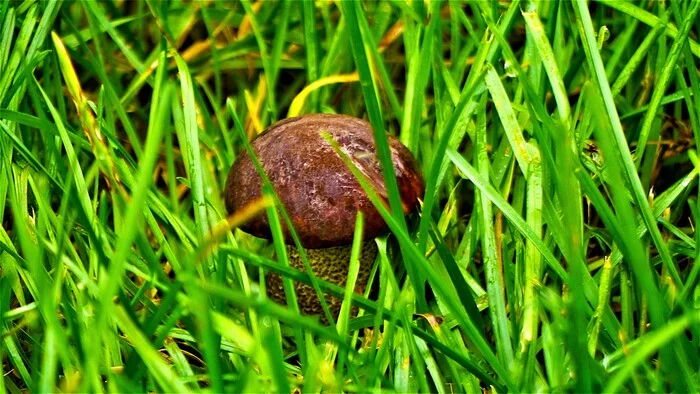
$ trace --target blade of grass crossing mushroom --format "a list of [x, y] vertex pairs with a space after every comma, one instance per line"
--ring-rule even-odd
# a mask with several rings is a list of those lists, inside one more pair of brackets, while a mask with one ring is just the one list
[[[348, 269], [347, 280], [340, 312], [339, 312], [337, 328], [339, 334], [346, 338], [348, 334], [350, 316], [352, 305], [352, 299], [359, 271], [361, 251], [363, 243], [364, 222], [362, 212], [358, 211], [356, 217], [355, 230], [353, 240], [351, 247], [351, 254]], [[336, 370], [337, 371], [339, 380], [342, 380], [342, 372], [347, 360], [347, 353], [341, 350], [341, 352]], [[325, 359], [331, 362], [335, 361], [337, 347], [333, 346], [327, 352]], [[351, 345], [354, 344], [355, 336]]]
[[450, 310], [454, 312], [461, 326], [482, 354], [484, 358], [508, 387], [514, 387], [506, 370], [487, 344], [481, 332], [477, 330], [474, 324], [460, 305], [459, 301], [454, 293], [449, 291], [432, 270], [427, 268], [429, 264], [409, 237], [397, 224], [380, 198], [362, 173], [345, 153], [341, 151], [339, 145], [328, 134], [324, 136], [336, 152], [346, 164], [361, 185], [363, 189], [400, 243], [404, 258], [412, 261], [422, 272], [428, 280], [437, 296], [442, 297]]
[[356, 217], [355, 231], [353, 240], [345, 290], [337, 326], [338, 332], [341, 336], [347, 336], [348, 324], [350, 315], [352, 299], [359, 270], [359, 258], [361, 254], [362, 243], [364, 231], [364, 224], [362, 212], [358, 210]]
[[[195, 285], [203, 292], [220, 296], [232, 302], [237, 305], [258, 310], [261, 315], [264, 314], [276, 317], [280, 320], [292, 324], [298, 324], [310, 332], [332, 341], [355, 355], [356, 351], [350, 347], [345, 339], [338, 334], [334, 327], [326, 327], [321, 325], [316, 318], [305, 316], [300, 316], [289, 309], [274, 302], [268, 299], [264, 300], [257, 298], [251, 298], [241, 291], [207, 281], [198, 280], [194, 280]], [[271, 266], [279, 265], [272, 262]], [[338, 292], [342, 293], [342, 289]]]
[[[392, 216], [403, 232], [407, 232], [407, 228], [402, 207], [402, 203], [394, 170], [392, 157], [387, 137], [384, 130], [383, 118], [377, 95], [374, 75], [369, 66], [365, 41], [369, 40], [363, 36], [358, 24], [358, 16], [364, 13], [361, 3], [347, 0], [341, 2], [344, 17], [350, 32], [350, 39], [353, 55], [359, 76], [367, 111], [373, 131], [376, 153], [380, 163]], [[418, 309], [422, 310], [427, 308], [423, 286], [424, 278], [419, 275], [419, 271], [410, 260], [406, 266], [412, 284], [416, 292], [416, 301]]]
[[192, 263], [200, 263], [207, 258], [208, 255], [214, 252], [219, 243], [233, 230], [257, 216], [263, 211], [273, 206], [273, 198], [268, 194], [263, 193], [263, 197], [253, 200], [248, 204], [244, 206], [225, 219], [213, 226], [208, 237], [203, 239], [193, 252]]
[[[332, 315], [324, 296], [318, 284], [318, 280], [312, 270], [308, 258], [294, 229], [290, 218], [276, 192], [274, 194], [275, 203], [285, 222], [304, 265], [306, 271], [310, 274], [311, 284], [318, 297], [327, 319], [334, 325], [335, 320]], [[274, 190], [257, 157], [243, 129], [233, 102], [229, 98], [227, 101], [227, 106], [232, 116], [235, 128], [238, 133], [239, 137], [243, 143], [247, 152], [250, 156], [251, 160], [262, 180], [263, 184], [267, 186], [270, 190]]]
[[[287, 253], [287, 248], [284, 243], [284, 236], [282, 233], [282, 227], [277, 210], [277, 204], [274, 204], [267, 209], [267, 215], [270, 225], [270, 230], [272, 234], [272, 238], [277, 254], [277, 261], [285, 267], [289, 267], [289, 257]], [[299, 305], [294, 287], [294, 283], [289, 279], [282, 277], [282, 284], [287, 302], [287, 306], [294, 312], [299, 314]], [[304, 334], [299, 326], [294, 325], [294, 338], [298, 346], [299, 358], [303, 366], [308, 360], [306, 354], [306, 347], [304, 339]], [[271, 186], [265, 185], [263, 188], [264, 193], [274, 199], [275, 193]], [[264, 281], [260, 283], [264, 285]]]
[[[273, 244], [275, 248], [276, 255], [279, 263], [286, 267], [290, 266], [286, 247], [284, 241], [284, 237], [282, 228], [275, 204], [274, 204], [266, 209], [272, 235]], [[283, 286], [284, 286], [288, 305], [293, 311], [299, 311], [296, 295], [291, 281], [284, 281]], [[263, 194], [274, 199], [274, 191], [269, 185], [263, 185]], [[262, 280], [260, 285], [264, 284]]]
[[[305, 284], [311, 284], [310, 275], [290, 267], [283, 267], [278, 263], [245, 250], [223, 245], [220, 250], [225, 253], [242, 259], [248, 264], [264, 268], [269, 271]], [[428, 343], [433, 348], [441, 352], [479, 378], [486, 381], [500, 389], [505, 388], [485, 371], [482, 367], [457, 352], [433, 336], [414, 326], [413, 332]], [[356, 295], [352, 295], [353, 302], [370, 313], [376, 313], [379, 317], [383, 317], [401, 325], [401, 320], [397, 320], [396, 314], [388, 309], [379, 308], [377, 303]], [[319, 286], [333, 295], [341, 298], [344, 294], [344, 288], [324, 280], [319, 280]], [[388, 343], [386, 332], [381, 344]], [[381, 359], [378, 355], [375, 359]]]
[[[262, 267], [268, 271], [304, 284], [311, 284], [310, 276], [306, 273], [291, 267], [284, 267], [276, 262], [243, 249], [233, 248], [229, 246], [222, 246], [220, 249], [227, 254], [242, 259], [248, 264], [258, 267]], [[371, 313], [378, 313], [380, 317], [383, 316], [390, 319], [394, 314], [387, 309], [379, 308], [376, 303], [356, 294], [352, 294], [353, 305], [355, 304]], [[343, 297], [345, 293], [345, 288], [319, 278], [319, 286], [330, 294], [339, 297]]]
[[353, 55], [357, 69], [369, 119], [373, 129], [376, 152], [381, 165], [392, 215], [400, 225], [402, 229], [407, 229], [401, 206], [401, 200], [396, 179], [394, 172], [388, 140], [385, 133], [382, 114], [377, 93], [374, 74], [371, 69], [367, 58], [365, 38], [358, 26], [358, 15], [365, 15], [360, 3], [351, 1], [345, 1], [341, 3], [343, 12], [350, 34], [350, 39]]
[[[277, 204], [272, 204], [267, 210], [268, 219], [270, 224], [270, 230], [277, 255], [278, 263], [286, 267], [290, 267], [289, 261], [282, 228], [277, 209]], [[289, 279], [282, 277], [283, 284], [287, 305], [293, 312], [300, 313], [298, 302], [293, 282]], [[294, 331], [295, 339], [298, 345], [299, 356], [303, 366], [307, 360], [306, 356], [303, 331], [298, 326], [294, 326]], [[263, 189], [264, 194], [274, 199], [275, 193], [271, 186], [265, 185]], [[265, 281], [261, 280], [261, 285], [264, 285]]]

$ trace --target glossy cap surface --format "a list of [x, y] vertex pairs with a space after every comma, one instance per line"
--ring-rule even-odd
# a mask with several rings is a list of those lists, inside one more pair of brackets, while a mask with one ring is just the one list
[[[313, 114], [280, 121], [263, 132], [252, 142], [252, 146], [272, 184], [289, 214], [297, 234], [305, 248], [315, 249], [350, 244], [353, 238], [357, 210], [363, 211], [365, 226], [365, 239], [374, 238], [387, 230], [386, 224], [347, 166], [321, 134], [327, 132], [368, 178], [378, 194], [386, 199], [386, 192], [380, 165], [375, 153], [374, 141], [371, 126], [364, 120], [345, 115]], [[417, 164], [410, 152], [394, 137], [388, 136], [392, 155], [392, 159], [405, 214], [413, 210], [424, 193], [424, 183]], [[229, 212], [235, 212], [261, 196], [261, 181], [248, 154], [242, 153], [234, 163], [228, 177], [225, 190], [225, 200]], [[267, 215], [260, 215], [240, 229], [259, 237], [271, 238]], [[286, 244], [294, 244], [283, 223]]]

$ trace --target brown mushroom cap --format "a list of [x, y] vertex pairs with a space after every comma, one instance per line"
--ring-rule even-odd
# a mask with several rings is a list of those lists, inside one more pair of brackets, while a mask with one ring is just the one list
[[[373, 135], [370, 124], [363, 120], [346, 115], [314, 114], [283, 120], [268, 128], [252, 142], [252, 146], [273, 186], [289, 215], [304, 248], [316, 249], [351, 244], [353, 237], [357, 210], [363, 211], [366, 239], [374, 238], [387, 230], [387, 225], [344, 162], [322, 136], [323, 131], [329, 134], [367, 177], [380, 195], [386, 199], [387, 195], [379, 162], [376, 156]], [[231, 168], [225, 188], [225, 202], [230, 213], [236, 211], [261, 196], [261, 180], [248, 154], [241, 154]], [[408, 149], [392, 136], [388, 136], [391, 150], [393, 163], [405, 214], [413, 210], [424, 193], [424, 183], [417, 164]], [[256, 236], [270, 239], [271, 235], [267, 215], [260, 215], [240, 228]], [[283, 223], [286, 244], [294, 244]]]

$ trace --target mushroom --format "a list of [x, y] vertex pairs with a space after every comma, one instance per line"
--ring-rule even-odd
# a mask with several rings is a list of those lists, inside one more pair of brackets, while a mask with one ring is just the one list
[[[365, 225], [364, 240], [355, 292], [364, 291], [377, 251], [374, 238], [387, 231], [388, 227], [350, 170], [321, 133], [328, 133], [366, 176], [380, 196], [387, 197], [381, 168], [375, 153], [374, 139], [371, 127], [365, 120], [345, 115], [311, 114], [283, 120], [269, 127], [252, 142], [253, 148], [289, 216], [302, 245], [306, 252], [314, 275], [343, 287], [346, 283], [357, 211], [362, 211]], [[239, 156], [232, 166], [225, 186], [225, 200], [228, 211], [233, 213], [260, 197], [262, 182], [248, 154]], [[417, 164], [409, 150], [392, 136], [388, 136], [394, 168], [405, 214], [411, 213], [424, 191], [424, 183]], [[323, 309], [312, 286], [295, 283], [295, 289], [301, 311], [306, 314], [321, 314]], [[255, 236], [270, 239], [271, 233], [267, 215], [260, 215], [242, 226], [242, 230]], [[272, 298], [284, 304], [285, 296], [281, 278], [276, 274], [267, 274], [266, 279], [267, 294]], [[287, 228], [283, 222], [283, 230], [290, 264], [302, 272], [305, 268]], [[333, 315], [337, 316], [343, 300], [330, 296], [325, 296]]]

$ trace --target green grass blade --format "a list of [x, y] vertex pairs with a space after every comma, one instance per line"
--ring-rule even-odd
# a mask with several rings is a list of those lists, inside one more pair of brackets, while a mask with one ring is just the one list
[[[476, 198], [479, 204], [477, 212], [480, 231], [482, 256], [487, 284], [486, 288], [489, 301], [489, 314], [494, 331], [496, 343], [497, 353], [506, 365], [513, 365], [514, 358], [511, 339], [508, 330], [508, 324], [509, 320], [506, 314], [505, 287], [503, 280], [503, 260], [499, 258], [497, 248], [496, 237], [491, 201], [478, 191]], [[476, 161], [479, 173], [481, 177], [487, 178], [490, 170], [489, 159], [487, 154], [486, 139], [486, 128], [480, 126], [477, 130], [476, 145]]]
[[660, 253], [665, 266], [669, 271], [676, 283], [681, 283], [678, 273], [672, 258], [665, 243], [662, 239], [657, 227], [635, 168], [626, 140], [605, 74], [603, 70], [602, 60], [593, 40], [592, 24], [588, 11], [581, 2], [577, 2], [575, 8], [578, 18], [582, 20], [580, 28], [582, 32], [581, 36], [584, 42], [588, 61], [593, 71], [591, 74], [595, 83], [595, 87], [600, 91], [605, 110], [606, 117], [612, 128], [614, 140], [616, 145], [616, 150], [620, 152], [621, 161], [627, 180], [632, 188], [634, 200], [637, 204], [654, 243]]

